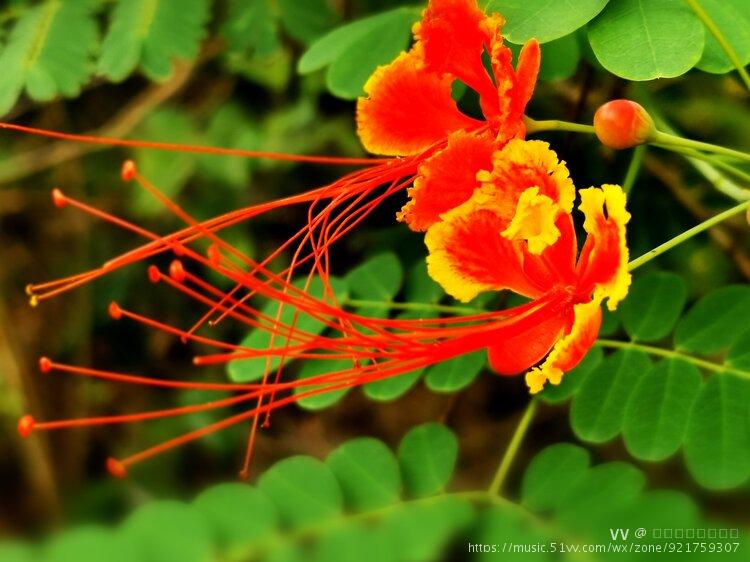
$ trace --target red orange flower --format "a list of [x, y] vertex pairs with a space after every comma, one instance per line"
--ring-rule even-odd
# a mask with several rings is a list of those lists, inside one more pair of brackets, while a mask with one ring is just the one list
[[[548, 357], [541, 366], [530, 371], [525, 378], [532, 393], [539, 392], [547, 381], [559, 385], [562, 375], [580, 361], [596, 339], [601, 321], [600, 303], [606, 298], [611, 309], [625, 296], [630, 282], [625, 227], [630, 217], [625, 208], [625, 196], [619, 186], [610, 185], [582, 190], [580, 208], [585, 217], [584, 228], [588, 235], [577, 261], [577, 242], [571, 213], [573, 188], [564, 166], [544, 144], [537, 141], [513, 141], [497, 154], [494, 170], [482, 175], [487, 181], [464, 203], [447, 213], [427, 231], [426, 241], [429, 251], [428, 272], [449, 293], [459, 300], [468, 301], [482, 291], [507, 289], [535, 299], [558, 292], [566, 294], [565, 305], [543, 318], [534, 330], [489, 346], [490, 365], [500, 374], [513, 375], [528, 369]], [[525, 154], [526, 161], [517, 161], [510, 154]]]
[[[539, 66], [540, 52], [538, 42], [530, 40], [522, 49], [515, 71], [511, 63], [512, 53], [504, 44], [500, 31], [505, 20], [498, 14], [487, 16], [479, 9], [475, 0], [431, 0], [420, 22], [414, 26], [415, 43], [409, 51], [401, 54], [395, 61], [376, 70], [365, 86], [367, 97], [359, 101], [357, 111], [358, 132], [365, 148], [374, 154], [405, 155], [419, 153], [443, 141], [451, 133], [462, 130], [469, 131], [485, 127], [502, 141], [525, 135], [523, 113], [533, 91]], [[459, 111], [451, 94], [452, 85], [458, 79], [478, 93], [486, 122], [468, 117]], [[489, 54], [491, 73], [486, 69], [482, 58], [485, 53]]]
[[[445, 212], [468, 199], [478, 185], [477, 171], [491, 168], [491, 154], [511, 139], [525, 137], [524, 111], [533, 91], [540, 62], [539, 44], [531, 39], [522, 50], [515, 70], [511, 63], [512, 55], [499, 32], [505, 20], [498, 14], [487, 16], [478, 8], [475, 0], [432, 0], [414, 29], [415, 42], [411, 49], [376, 71], [365, 86], [366, 97], [359, 100], [357, 110], [358, 133], [365, 148], [373, 153], [392, 155], [425, 154], [429, 157], [419, 166], [413, 187], [409, 189], [410, 200], [398, 216], [414, 230], [425, 230]], [[452, 85], [458, 80], [478, 93], [485, 121], [468, 117], [459, 110], [452, 96]], [[485, 54], [489, 55], [489, 71], [482, 60]]]

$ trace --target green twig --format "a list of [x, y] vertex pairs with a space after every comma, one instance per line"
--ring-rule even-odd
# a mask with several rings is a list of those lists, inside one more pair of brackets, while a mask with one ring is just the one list
[[528, 117], [525, 117], [525, 122], [528, 134], [544, 131], [564, 131], [588, 134], [595, 134], [594, 126], [558, 120], [534, 120]]
[[[741, 201], [747, 198], [747, 190], [741, 187], [718, 170], [713, 161], [707, 160], [714, 157], [689, 149], [692, 153], [681, 152], [695, 168], [702, 175], [713, 185], [716, 190], [731, 198]], [[651, 96], [644, 87], [635, 87], [636, 99], [645, 106], [660, 130], [674, 134], [679, 134], [662, 115], [653, 102]]]
[[698, 0], [685, 0], [686, 4], [691, 8], [704, 25], [714, 37], [726, 54], [729, 59], [735, 67], [746, 87], [750, 90], [750, 77], [737, 53], [716, 24], [710, 16], [701, 5]]
[[696, 235], [707, 230], [725, 220], [744, 211], [750, 207], [750, 200], [747, 200], [706, 220], [692, 228], [680, 234], [633, 260], [629, 264], [629, 270], [631, 271], [639, 267]]
[[743, 370], [702, 359], [674, 350], [655, 347], [631, 342], [627, 342], [605, 339], [600, 339], [596, 341], [596, 345], [607, 348], [622, 349], [629, 349], [641, 351], [650, 355], [667, 358], [683, 360], [696, 366], [713, 372], [724, 373], [730, 373], [745, 378], [750, 379], [750, 371]]
[[650, 144], [666, 149], [679, 148], [693, 149], [695, 150], [718, 154], [744, 161], [750, 162], [750, 154], [744, 152], [710, 143], [689, 139], [665, 132], [657, 131], [651, 137]]
[[646, 145], [639, 145], [634, 149], [623, 183], [622, 188], [625, 193], [629, 194], [639, 174], [646, 151]]
[[[689, 159], [697, 159], [709, 164], [725, 172], [734, 176], [738, 179], [743, 181], [750, 185], [750, 174], [744, 170], [726, 162], [716, 155], [706, 154], [693, 149], [673, 147], [672, 151], [683, 155]], [[750, 189], [737, 188], [732, 191], [732, 197], [742, 200], [746, 199], [750, 197]]]
[[536, 399], [532, 398], [529, 403], [520, 420], [492, 481], [488, 489], [488, 493], [492, 496], [499, 495], [503, 484], [511, 468], [524, 437], [530, 425], [536, 411], [538, 403]]

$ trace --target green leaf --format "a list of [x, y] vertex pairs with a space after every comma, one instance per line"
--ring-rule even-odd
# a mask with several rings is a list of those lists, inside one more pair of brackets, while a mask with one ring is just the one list
[[639, 81], [680, 76], [692, 68], [699, 60], [703, 51], [704, 39], [704, 28], [691, 10], [683, 2], [672, 0], [611, 0], [603, 11], [589, 25], [588, 34], [591, 47], [602, 66], [614, 74], [626, 79]]
[[0, 83], [0, 114], [5, 114], [12, 108], [24, 88], [31, 98], [40, 101], [49, 101], [59, 95], [70, 97], [77, 96], [90, 77], [92, 70], [91, 56], [97, 44], [98, 34], [90, 0], [49, 0], [38, 5], [28, 7], [14, 25], [0, 56], [0, 65], [4, 76]]
[[196, 497], [192, 504], [204, 516], [218, 541], [223, 547], [232, 550], [248, 545], [275, 530], [278, 524], [278, 516], [272, 502], [260, 491], [246, 484], [240, 483], [226, 483], [209, 488]]
[[402, 440], [398, 449], [398, 455], [401, 467], [404, 484], [411, 494], [417, 497], [432, 495], [441, 491], [451, 478], [456, 462], [458, 451], [458, 443], [455, 435], [447, 428], [437, 423], [426, 423], [411, 430]]
[[[403, 269], [398, 258], [394, 253], [386, 252], [374, 256], [350, 271], [344, 278], [353, 299], [357, 299], [384, 302], [391, 302], [398, 292], [403, 282]], [[387, 313], [384, 309], [364, 306], [358, 309], [359, 313], [366, 316], [380, 316]]]
[[748, 403], [750, 403], [750, 382], [728, 374], [712, 375], [703, 387], [694, 404], [689, 417], [684, 445], [684, 451], [687, 467], [698, 483], [705, 487], [713, 489], [727, 489], [735, 487], [746, 481], [750, 475], [750, 420], [748, 420]]
[[0, 562], [34, 562], [39, 560], [39, 555], [34, 547], [20, 542], [9, 542], [6, 540], [0, 542]]
[[221, 33], [226, 40], [230, 50], [236, 52], [249, 51], [261, 57], [269, 57], [278, 51], [280, 44], [278, 33], [278, 23], [269, 0], [230, 0], [226, 19], [221, 26]]
[[192, 60], [198, 55], [201, 40], [205, 37], [209, 14], [209, 0], [119, 0], [112, 13], [108, 31], [103, 42], [97, 72], [116, 82], [123, 80], [138, 67], [152, 80], [162, 81], [169, 77], [173, 67], [173, 58]]
[[676, 359], [666, 359], [653, 366], [638, 382], [627, 405], [623, 425], [623, 436], [628, 451], [635, 457], [642, 460], [659, 461], [667, 458], [678, 450], [683, 441], [691, 407], [702, 387], [702, 376], [697, 368], [684, 360]]
[[391, 376], [365, 384], [363, 388], [364, 395], [373, 400], [385, 402], [392, 401], [402, 396], [412, 388], [422, 374], [424, 369], [420, 368], [397, 376]]
[[595, 347], [590, 349], [578, 365], [570, 371], [564, 374], [562, 381], [559, 385], [555, 385], [547, 384], [539, 396], [542, 400], [551, 404], [556, 404], [564, 402], [577, 393], [579, 388], [590, 372], [600, 364], [604, 356], [603, 350], [599, 347]]
[[428, 274], [425, 260], [419, 260], [407, 270], [404, 292], [405, 302], [434, 303], [439, 302], [445, 294], [441, 286], [432, 279]]
[[291, 37], [305, 44], [309, 44], [327, 31], [339, 21], [339, 16], [332, 8], [329, 0], [306, 0], [302, 3], [298, 0], [278, 0], [282, 24]]
[[727, 355], [726, 364], [731, 367], [750, 371], [750, 330], [743, 333], [734, 343], [731, 347]]
[[[341, 371], [352, 368], [353, 364], [351, 360], [342, 359], [334, 360], [321, 360], [307, 360], [302, 363], [297, 378], [299, 380], [335, 372]], [[296, 403], [302, 408], [313, 411], [324, 409], [338, 403], [351, 388], [340, 389], [304, 397], [299, 399]], [[297, 395], [326, 386], [324, 385], [311, 385], [302, 387], [295, 387], [294, 394]]]
[[182, 562], [204, 562], [212, 557], [213, 548], [208, 524], [201, 514], [187, 505], [177, 501], [160, 501], [147, 504], [136, 511], [126, 520], [120, 530], [128, 544], [129, 549], [137, 555], [137, 560], [148, 562], [158, 562], [168, 560], [178, 560]]
[[592, 467], [568, 489], [565, 495], [565, 500], [561, 503], [557, 513], [559, 520], [576, 529], [591, 527], [610, 512], [633, 501], [642, 491], [646, 482], [644, 474], [628, 463], [620, 462], [611, 462]]
[[308, 562], [394, 562], [398, 560], [396, 553], [396, 545], [380, 540], [375, 529], [370, 526], [365, 526], [357, 522], [349, 522], [336, 528], [335, 527], [321, 536], [317, 542], [310, 557], [304, 560]]
[[[745, 0], [701, 0], [700, 4], [717, 26], [724, 37], [734, 50], [743, 65], [747, 65], [750, 60], [750, 4]], [[706, 29], [705, 47], [701, 58], [696, 67], [703, 71], [722, 74], [734, 70], [735, 66], [729, 59], [723, 49], [711, 33]]]
[[398, 462], [392, 451], [381, 441], [371, 438], [359, 438], [347, 442], [332, 452], [326, 459], [326, 463], [340, 483], [347, 505], [358, 511], [362, 511], [380, 508], [398, 501], [401, 489], [401, 475]]
[[687, 299], [687, 285], [680, 276], [672, 273], [654, 271], [637, 278], [630, 289], [627, 299], [621, 304], [621, 313], [624, 326], [627, 333], [634, 340], [647, 341], [653, 341], [661, 339], [671, 333], [682, 311]]
[[[688, 496], [683, 493], [672, 490], [649, 490], [638, 496], [635, 501], [614, 511], [608, 521], [601, 521], [606, 527], [602, 529], [604, 533], [608, 532], [608, 524], [612, 523], [622, 528], [643, 528], [647, 529], [662, 528], [694, 528], [706, 524], [699, 519], [696, 505]], [[652, 534], [643, 538], [643, 542], [653, 544], [660, 542], [660, 538], [654, 538]], [[677, 554], [673, 560], [679, 560], [685, 555]], [[645, 548], [642, 552], [648, 552]]]
[[[524, 517], [524, 512], [511, 510], [503, 506], [493, 506], [482, 513], [478, 522], [476, 531], [472, 535], [471, 543], [479, 543], [479, 545], [487, 545], [488, 550], [480, 550], [478, 556], [470, 558], [472, 561], [477, 560], [481, 562], [496, 562], [500, 560], [521, 559], [532, 562], [547, 562], [556, 559], [549, 553], [524, 551], [523, 555], [515, 554], [503, 554], [503, 548], [507, 548], [508, 544], [519, 545], [531, 545], [548, 544], [557, 537], [551, 537], [545, 531], [532, 517]], [[499, 536], [504, 538], [502, 546], [496, 541]]]
[[609, 0], [568, 0], [564, 2], [545, 0], [488, 0], [486, 9], [487, 13], [500, 12], [507, 21], [502, 34], [514, 43], [523, 43], [532, 38], [536, 38], [541, 43], [545, 43], [569, 34], [586, 24], [604, 8]]
[[46, 546], [43, 558], [44, 562], [100, 562], [104, 560], [111, 562], [138, 562], [142, 559], [130, 549], [128, 544], [112, 530], [102, 527], [83, 526], [72, 528], [54, 537]]
[[455, 392], [467, 386], [477, 377], [484, 367], [486, 360], [486, 352], [483, 350], [477, 352], [466, 354], [434, 365], [429, 368], [425, 376], [425, 383], [427, 387], [436, 392], [445, 393]]
[[311, 46], [299, 61], [298, 70], [304, 74], [329, 66], [326, 77], [327, 88], [334, 94], [345, 99], [354, 99], [363, 94], [364, 84], [378, 66], [389, 63], [403, 50], [407, 48], [411, 35], [411, 26], [419, 18], [420, 10], [412, 8], [401, 7], [344, 25], [323, 36]]
[[536, 511], [544, 511], [560, 507], [566, 498], [566, 493], [577, 481], [585, 476], [589, 469], [590, 461], [589, 453], [581, 447], [565, 443], [561, 443], [547, 447], [535, 456], [529, 464], [523, 477], [521, 492], [522, 503], [530, 509]]
[[326, 67], [341, 57], [345, 57], [351, 46], [371, 33], [391, 27], [402, 25], [407, 18], [409, 28], [419, 17], [421, 11], [411, 8], [398, 8], [360, 19], [337, 28], [319, 39], [310, 46], [300, 59], [298, 65], [298, 71], [302, 74], [307, 74]]
[[261, 476], [257, 487], [268, 496], [276, 506], [283, 520], [291, 525], [299, 526], [339, 515], [343, 507], [343, 498], [341, 488], [331, 470], [323, 463], [314, 458], [298, 455], [279, 461]]
[[573, 399], [570, 415], [572, 428], [578, 437], [586, 441], [597, 443], [605, 442], [617, 435], [621, 431], [626, 405], [638, 381], [650, 367], [650, 361], [647, 355], [642, 352], [633, 350], [620, 350], [608, 357], [584, 379], [578, 392]]
[[[262, 378], [268, 365], [268, 372], [274, 374], [281, 362], [281, 357], [275, 356], [268, 359], [264, 356], [244, 359], [239, 359], [228, 362], [227, 371], [229, 378], [235, 382], [246, 382]], [[300, 330], [313, 334], [321, 334], [326, 328], [325, 324], [305, 313], [298, 313], [296, 308], [289, 306], [284, 306], [279, 321], [289, 326], [296, 319], [296, 327]], [[263, 350], [271, 346], [271, 334], [265, 330], [255, 329], [248, 334], [242, 341], [240, 345], [247, 348]], [[345, 283], [333, 276], [329, 280], [334, 293], [339, 301], [344, 300], [347, 295], [347, 289]], [[307, 293], [316, 298], [322, 298], [324, 294], [324, 286], [319, 277], [314, 277], [307, 289]], [[262, 313], [275, 319], [279, 308], [279, 302], [270, 301], [262, 309]], [[296, 287], [303, 288], [307, 282], [305, 277], [292, 282]], [[274, 340], [274, 347], [281, 347], [284, 343], [284, 338], [277, 336]], [[285, 358], [283, 363], [287, 363], [289, 359]]]
[[539, 73], [540, 79], [547, 81], [553, 81], [566, 79], [572, 77], [576, 72], [581, 56], [579, 43], [575, 33], [573, 33], [542, 45], [541, 65]]
[[470, 524], [474, 513], [472, 507], [468, 502], [452, 497], [439, 497], [427, 504], [406, 504], [395, 509], [383, 520], [379, 534], [385, 544], [398, 545], [398, 559], [409, 562], [418, 561], [424, 562], [444, 559], [450, 544], [455, 541], [456, 534]]
[[353, 100], [364, 94], [364, 87], [367, 81], [379, 66], [390, 63], [407, 47], [411, 36], [411, 27], [412, 17], [407, 13], [401, 17], [400, 22], [373, 30], [352, 44], [343, 56], [338, 57], [330, 66], [326, 75], [326, 84], [330, 92], [341, 98]]
[[[366, 396], [372, 400], [384, 402], [392, 401], [398, 399], [410, 390], [417, 382], [425, 370], [425, 368], [419, 368], [406, 372], [396, 376], [391, 376], [365, 384], [363, 387], [363, 391]], [[424, 318], [429, 316], [421, 312], [407, 310], [400, 313], [395, 317], [398, 319], [410, 319], [416, 317]]]
[[743, 330], [738, 330], [738, 326], [745, 326], [750, 314], [750, 287], [742, 285], [734, 285], [721, 288], [707, 295], [698, 301], [678, 323], [675, 333], [675, 341], [677, 349], [691, 353], [708, 354], [716, 353], [729, 347], [742, 334]]

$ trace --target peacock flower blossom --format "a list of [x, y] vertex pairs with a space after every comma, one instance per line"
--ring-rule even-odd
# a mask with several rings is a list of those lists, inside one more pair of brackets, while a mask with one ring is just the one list
[[555, 293], [566, 294], [565, 305], [554, 309], [533, 330], [488, 346], [490, 366], [501, 375], [514, 375], [527, 370], [526, 381], [532, 393], [539, 392], [547, 381], [559, 385], [563, 374], [577, 364], [594, 343], [601, 323], [601, 303], [605, 300], [612, 311], [625, 296], [630, 283], [625, 227], [630, 217], [625, 207], [625, 195], [619, 186], [611, 185], [580, 190], [580, 208], [585, 218], [583, 225], [587, 238], [577, 259], [577, 240], [571, 212], [575, 190], [564, 165], [545, 144], [538, 141], [513, 140], [497, 153], [493, 170], [481, 173], [482, 184], [466, 202], [443, 214], [441, 220], [430, 227], [426, 234], [428, 273], [453, 297], [465, 303], [484, 291], [508, 290], [532, 299]]
[[[89, 377], [116, 383], [166, 389], [197, 389], [231, 395], [191, 406], [125, 414], [43, 421], [27, 415], [18, 422], [19, 433], [85, 426], [141, 422], [209, 410], [233, 409], [225, 419], [173, 438], [122, 459], [109, 459], [108, 470], [120, 478], [135, 464], [183, 444], [241, 422], [251, 423], [243, 475], [247, 475], [255, 436], [273, 411], [303, 398], [405, 374], [477, 350], [488, 350], [491, 366], [502, 375], [524, 372], [532, 393], [540, 390], [547, 380], [554, 383], [584, 355], [598, 332], [603, 301], [613, 308], [628, 288], [625, 197], [616, 185], [579, 191], [587, 239], [578, 257], [572, 210], [576, 192], [565, 165], [544, 142], [526, 141], [523, 114], [533, 90], [539, 66], [539, 45], [531, 40], [522, 50], [515, 69], [500, 33], [503, 17], [483, 14], [474, 0], [431, 0], [416, 28], [414, 47], [374, 73], [357, 105], [357, 129], [366, 150], [389, 158], [347, 158], [307, 156], [74, 135], [2, 123], [1, 128], [77, 142], [358, 167], [330, 184], [299, 194], [234, 210], [210, 219], [195, 218], [151, 184], [131, 161], [122, 166], [122, 179], [148, 192], [184, 225], [169, 234], [159, 234], [91, 206], [56, 189], [52, 200], [57, 207], [77, 210], [134, 234], [145, 242], [89, 271], [27, 288], [34, 305], [126, 267], [168, 254], [176, 257], [167, 271], [148, 265], [148, 279], [189, 299], [197, 313], [191, 326], [173, 326], [112, 302], [108, 311], [114, 320], [135, 322], [197, 346], [194, 365], [206, 367], [243, 359], [265, 358], [257, 384], [219, 383], [209, 375], [202, 380], [133, 374], [66, 364], [43, 356], [39, 371]], [[452, 296], [465, 301], [482, 291], [509, 289], [533, 300], [515, 308], [471, 315], [428, 319], [372, 318], [355, 313], [339, 302], [331, 282], [329, 248], [362, 223], [383, 200], [408, 190], [410, 199], [397, 217], [415, 231], [426, 232], [429, 272]], [[307, 219], [300, 229], [270, 253], [256, 261], [223, 239], [223, 229], [298, 205], [306, 209]], [[221, 341], [209, 330], [224, 320], [269, 334], [269, 344], [260, 349]], [[346, 362], [344, 367], [307, 379], [287, 380], [285, 366], [289, 360]], [[450, 94], [456, 80], [478, 92], [484, 120], [463, 115]], [[322, 334], [305, 331], [308, 319], [326, 326]], [[264, 303], [277, 303], [276, 313], [268, 314]]]
[[[389, 64], [378, 68], [365, 85], [366, 97], [359, 99], [357, 107], [357, 127], [363, 146], [372, 153], [395, 156], [423, 154], [413, 185], [409, 190], [410, 200], [397, 216], [414, 230], [422, 232], [439, 219], [440, 215], [468, 199], [478, 185], [477, 172], [492, 168], [492, 154], [508, 141], [525, 136], [524, 110], [533, 92], [540, 64], [540, 48], [534, 39], [522, 48], [515, 70], [512, 64], [512, 54], [500, 35], [504, 20], [499, 14], [487, 15], [479, 9], [475, 0], [431, 0], [420, 21], [414, 27], [415, 42], [408, 52], [404, 52]], [[452, 88], [457, 80], [478, 93], [484, 120], [472, 118], [461, 112], [452, 96]], [[489, 58], [489, 70], [484, 63], [485, 55]]]

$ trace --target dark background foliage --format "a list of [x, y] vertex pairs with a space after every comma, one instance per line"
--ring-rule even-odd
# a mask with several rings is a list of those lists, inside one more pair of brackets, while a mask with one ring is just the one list
[[[232, 479], [239, 466], [247, 428], [241, 425], [144, 464], [127, 481], [111, 480], [103, 471], [104, 458], [133, 451], [216, 419], [208, 414], [134, 426], [87, 429], [45, 434], [22, 441], [15, 434], [16, 419], [27, 411], [44, 420], [187, 404], [200, 397], [185, 393], [140, 390], [36, 372], [39, 355], [126, 372], [188, 377], [200, 373], [189, 361], [194, 350], [167, 336], [108, 318], [106, 305], [113, 300], [180, 326], [189, 326], [203, 311], [163, 287], [150, 285], [143, 266], [134, 266], [34, 309], [28, 307], [25, 284], [79, 272], [132, 247], [134, 237], [68, 209], [55, 210], [48, 195], [53, 187], [159, 232], [180, 224], [154, 201], [118, 179], [122, 160], [134, 157], [145, 175], [197, 217], [206, 218], [237, 207], [303, 191], [336, 178], [345, 168], [73, 145], [5, 132], [0, 137], [0, 261], [0, 537], [31, 537], [90, 522], [118, 522], [136, 507], [154, 499], [191, 497], [211, 484]], [[6, 121], [73, 132], [299, 153], [362, 155], [353, 126], [354, 100], [370, 72], [408, 45], [410, 24], [418, 18], [420, 6], [396, 0], [109, 1], [69, 0], [42, 2], [10, 1], [0, 7], [0, 108]], [[612, 62], [606, 21], [629, 7], [627, 0], [581, 1], [578, 20], [570, 21], [551, 13], [548, 25], [526, 30], [522, 2], [490, 2], [508, 16], [508, 36], [515, 43], [546, 32], [542, 76], [528, 113], [535, 118], [590, 122], [595, 108], [608, 99], [625, 96], [641, 100], [657, 117], [689, 136], [750, 150], [748, 96], [712, 42], [689, 57], [670, 38], [690, 30], [704, 45], [703, 31], [676, 3], [659, 0], [681, 25], [661, 27], [666, 72], [655, 75], [637, 52], [631, 61]], [[253, 471], [260, 475], [276, 461], [298, 453], [322, 458], [350, 437], [375, 436], [394, 449], [412, 426], [435, 421], [451, 427], [461, 447], [453, 487], [457, 489], [486, 488], [529, 397], [521, 378], [498, 378], [485, 370], [465, 383], [445, 382], [444, 375], [415, 377], [401, 387], [351, 392], [334, 407], [312, 412], [294, 406], [277, 413], [258, 441]], [[595, 438], [569, 421], [569, 406], [543, 403], [511, 475], [509, 489], [517, 491], [527, 462], [547, 444], [589, 442], [596, 463], [627, 459], [645, 473], [650, 488], [677, 488], [691, 497], [706, 517], [747, 526], [747, 477], [724, 487], [678, 455], [656, 462], [641, 459], [620, 437]], [[714, 187], [717, 179], [675, 156], [649, 148], [631, 196], [631, 255], [641, 253], [729, 205]], [[422, 239], [392, 220], [403, 200], [389, 201], [333, 252], [335, 273], [343, 278], [364, 260], [393, 251], [404, 272], [384, 299], [450, 303], [424, 281]], [[649, 269], [673, 272], [686, 293], [671, 326], [684, 306], [725, 285], [748, 281], [747, 224], [729, 222], [663, 256]], [[631, 152], [614, 153], [587, 136], [553, 132], [544, 136], [568, 164], [578, 187], [623, 182], [631, 161]], [[253, 256], [265, 255], [305, 220], [301, 210], [270, 215], [228, 231], [228, 239]], [[750, 38], [721, 11], [715, 12], [743, 58], [750, 57]], [[634, 334], [617, 316], [608, 320], [606, 337], [628, 341]], [[215, 329], [222, 339], [238, 342], [247, 334], [227, 322]], [[152, 3], [157, 9], [145, 34], [133, 34], [133, 27]], [[326, 34], [346, 22], [376, 15], [380, 18], [333, 36]], [[651, 341], [672, 350], [670, 327]], [[479, 300], [474, 306], [505, 306], [506, 298]], [[652, 21], [633, 23], [633, 42]], [[473, 101], [469, 92], [460, 102], [470, 111]], [[742, 0], [724, 8], [742, 11]], [[708, 358], [722, 364], [723, 354]], [[737, 443], [749, 446], [746, 434]]]

